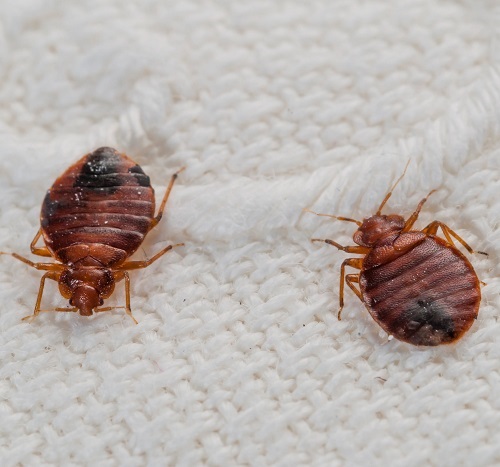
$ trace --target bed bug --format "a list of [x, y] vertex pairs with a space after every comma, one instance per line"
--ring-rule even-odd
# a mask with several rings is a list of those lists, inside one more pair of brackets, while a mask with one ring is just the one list
[[[117, 308], [125, 308], [125, 312], [138, 324], [132, 314], [130, 303], [130, 280], [128, 271], [147, 267], [173, 248], [184, 244], [169, 245], [147, 260], [133, 261], [127, 260], [139, 247], [148, 233], [159, 223], [174, 183], [181, 169], [172, 176], [158, 211], [155, 216], [155, 195], [149, 179], [140, 166], [127, 156], [109, 147], [102, 147], [86, 155], [65, 171], [54, 183], [45, 196], [41, 210], [41, 227], [31, 243], [31, 252], [42, 257], [51, 257], [56, 261], [49, 263], [36, 263], [15, 253], [10, 254], [17, 259], [39, 270], [46, 271], [41, 280], [33, 314], [22, 319], [33, 319], [42, 311], [79, 312], [83, 317]], [[45, 310], [40, 309], [46, 278], [58, 282], [60, 294], [69, 301], [70, 307]], [[104, 300], [110, 297], [115, 287], [115, 283], [122, 280], [125, 284], [125, 307], [102, 307]], [[46, 246], [36, 246], [41, 236]]]
[[[447, 225], [439, 221], [433, 221], [420, 231], [412, 229], [425, 202], [434, 190], [421, 200], [413, 214], [406, 221], [400, 214], [382, 215], [381, 211], [405, 173], [406, 168], [382, 202], [375, 215], [365, 218], [362, 222], [349, 218], [311, 212], [318, 215], [354, 223], [359, 227], [352, 237], [356, 246], [343, 246], [333, 240], [313, 238], [312, 242], [324, 242], [348, 253], [360, 254], [364, 257], [345, 259], [341, 265], [338, 320], [340, 320], [344, 302], [344, 282], [365, 305], [373, 319], [389, 334], [402, 341], [419, 346], [434, 346], [456, 341], [468, 330], [477, 317], [481, 297], [480, 282], [470, 262], [455, 246], [454, 240], [458, 241], [470, 254], [474, 253], [473, 249]], [[361, 272], [346, 275], [345, 270], [349, 266]], [[440, 227], [444, 238], [435, 235]]]

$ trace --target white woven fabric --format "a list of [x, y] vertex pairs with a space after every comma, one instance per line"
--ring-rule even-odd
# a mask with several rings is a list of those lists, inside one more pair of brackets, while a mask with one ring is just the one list
[[[358, 0], [222, 1], [94, 1], [74, 2], [5, 0], [0, 3], [0, 203], [0, 250], [29, 255], [29, 244], [38, 228], [40, 203], [55, 177], [85, 153], [105, 144], [126, 152], [145, 169], [161, 197], [171, 174], [184, 164], [187, 168], [174, 188], [164, 220], [147, 239], [138, 258], [151, 255], [169, 243], [186, 243], [147, 269], [132, 273], [132, 305], [138, 326], [120, 311], [87, 318], [72, 314], [44, 314], [29, 325], [20, 320], [33, 310], [41, 273], [7, 256], [0, 257], [0, 465], [158, 466], [171, 465], [383, 466], [487, 466], [500, 464], [500, 338], [499, 307], [500, 131], [499, 10], [497, 1]], [[412, 163], [384, 211], [408, 215], [433, 187], [439, 190], [427, 203], [416, 226], [423, 227], [435, 218], [449, 224], [475, 248], [491, 255], [470, 260], [485, 283], [479, 319], [457, 345], [426, 349], [388, 340], [356, 297], [347, 289], [343, 321], [337, 322], [339, 267], [346, 255], [327, 245], [310, 243], [312, 237], [328, 237], [349, 245], [355, 225], [303, 213], [303, 207], [360, 219], [373, 213], [409, 158]], [[66, 305], [53, 282], [46, 287], [44, 308]], [[123, 304], [122, 285], [108, 304]]]

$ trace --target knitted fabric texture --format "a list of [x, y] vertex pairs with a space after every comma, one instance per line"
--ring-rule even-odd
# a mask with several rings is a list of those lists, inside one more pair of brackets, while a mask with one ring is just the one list
[[[134, 259], [148, 258], [170, 243], [185, 243], [146, 269], [132, 272], [132, 307], [138, 326], [120, 309], [88, 318], [71, 313], [43, 313], [30, 325], [20, 319], [32, 313], [42, 273], [8, 256], [0, 255], [0, 410], [0, 457], [2, 466], [32, 465], [155, 466], [265, 466], [488, 466], [500, 463], [500, 337], [499, 307], [500, 131], [499, 10], [497, 1], [358, 0], [192, 1], [69, 1], [1, 1], [0, 48], [0, 250], [46, 262], [30, 254], [29, 245], [39, 227], [39, 210], [47, 189], [72, 162], [102, 145], [127, 153], [150, 175], [159, 202], [171, 175], [183, 165], [161, 223], [149, 234]], [[459, 343], [435, 348], [418, 348], [388, 338], [348, 287], [342, 321], [337, 321], [339, 269], [347, 254], [309, 239], [328, 238], [350, 245], [356, 225], [306, 213], [303, 208], [359, 219], [372, 215], [409, 160], [409, 169], [383, 211], [408, 217], [428, 191], [437, 189], [425, 205], [415, 229], [439, 219], [458, 232], [474, 249], [489, 252], [489, 257], [465, 253], [485, 285], [478, 319]], [[53, 281], [47, 281], [42, 309], [68, 306]], [[124, 305], [124, 287], [120, 283], [107, 305]]]

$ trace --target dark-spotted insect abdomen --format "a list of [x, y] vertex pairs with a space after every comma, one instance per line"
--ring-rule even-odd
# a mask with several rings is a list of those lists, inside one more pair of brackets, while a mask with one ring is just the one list
[[49, 190], [42, 205], [41, 218], [41, 228], [46, 245], [56, 258], [63, 263], [85, 266], [101, 266], [108, 267], [122, 263], [125, 259], [137, 250], [151, 226], [155, 208], [154, 193], [149, 178], [137, 164], [126, 156], [111, 148], [103, 147], [85, 156], [63, 173], [55, 182]]
[[360, 277], [360, 284], [363, 300], [374, 319], [390, 334], [403, 341], [416, 345], [437, 345], [454, 341], [461, 337], [471, 326], [478, 314], [480, 299], [479, 281], [469, 261], [457, 250], [439, 238], [432, 236], [427, 236], [412, 248], [400, 254], [390, 248], [381, 255], [376, 248], [366, 256], [364, 262], [369, 265], [372, 255], [387, 258], [387, 262], [362, 270]]

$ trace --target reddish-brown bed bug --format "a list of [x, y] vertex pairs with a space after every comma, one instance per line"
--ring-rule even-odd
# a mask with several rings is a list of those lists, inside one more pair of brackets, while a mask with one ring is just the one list
[[[162, 217], [165, 206], [179, 171], [172, 176], [156, 216], [154, 191], [147, 176], [139, 165], [126, 156], [111, 148], [102, 147], [86, 155], [64, 172], [49, 189], [42, 204], [41, 215], [41, 227], [31, 244], [32, 254], [55, 258], [55, 263], [35, 263], [13, 252], [15, 258], [39, 270], [47, 271], [42, 277], [33, 314], [22, 319], [33, 319], [42, 311], [77, 312], [84, 316], [119, 308], [125, 308], [126, 313], [137, 323], [131, 312], [130, 301], [130, 279], [127, 271], [147, 267], [173, 248], [184, 244], [169, 245], [145, 261], [126, 261], [138, 248], [149, 231], [156, 226]], [[40, 310], [41, 302], [46, 278], [58, 282], [61, 295], [68, 299], [71, 307], [52, 310]], [[104, 299], [109, 298], [115, 287], [115, 282], [125, 280], [125, 307], [102, 307]], [[35, 246], [42, 235], [45, 246]]]
[[[343, 246], [330, 239], [312, 239], [313, 242], [324, 242], [346, 252], [365, 255], [360, 258], [347, 258], [341, 265], [338, 320], [344, 305], [344, 281], [364, 304], [375, 321], [389, 334], [400, 340], [414, 345], [433, 346], [456, 341], [468, 330], [477, 317], [481, 297], [480, 282], [470, 262], [455, 246], [453, 239], [457, 241], [470, 253], [474, 253], [471, 247], [457, 234], [446, 225], [436, 220], [420, 231], [411, 230], [422, 207], [434, 190], [421, 200], [413, 214], [406, 220], [400, 215], [382, 215], [381, 211], [406, 171], [406, 168], [382, 202], [376, 214], [360, 222], [350, 218], [312, 213], [358, 224], [358, 229], [352, 237], [357, 246]], [[347, 266], [359, 269], [360, 273], [344, 274]], [[442, 231], [445, 239], [435, 236], [439, 227]]]

